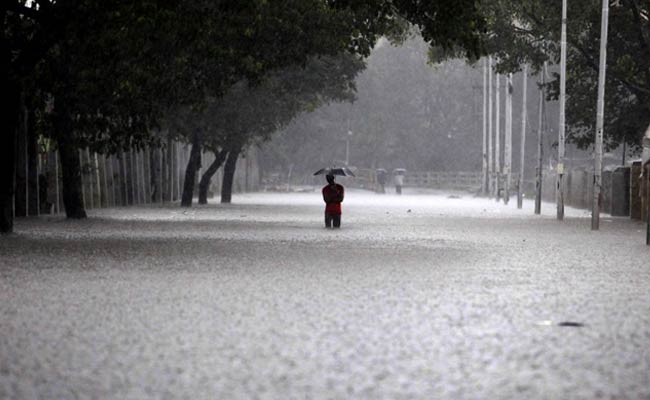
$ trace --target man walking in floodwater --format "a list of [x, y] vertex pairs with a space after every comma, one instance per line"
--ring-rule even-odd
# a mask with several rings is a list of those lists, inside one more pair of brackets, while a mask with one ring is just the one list
[[325, 222], [326, 228], [332, 228], [332, 224], [334, 228], [340, 228], [341, 220], [341, 203], [344, 197], [344, 187], [341, 185], [336, 183], [335, 180], [334, 175], [328, 174], [326, 177], [328, 184], [322, 188], [323, 199], [326, 204], [325, 213]]

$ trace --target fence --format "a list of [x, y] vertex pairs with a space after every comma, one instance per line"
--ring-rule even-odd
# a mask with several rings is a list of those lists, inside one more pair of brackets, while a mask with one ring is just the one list
[[[170, 141], [160, 147], [133, 149], [126, 150], [108, 155], [92, 152], [88, 149], [79, 150], [83, 202], [86, 209], [139, 205], [180, 201], [185, 178], [185, 167], [189, 159], [190, 146], [179, 142]], [[63, 203], [61, 169], [58, 151], [40, 151], [34, 158], [28, 152], [20, 153], [21, 157], [17, 157], [16, 190], [14, 200], [14, 212], [17, 217], [64, 212]], [[239, 158], [233, 184], [233, 192], [240, 192], [254, 190], [258, 187], [258, 177], [259, 172], [252, 148], [251, 150]], [[212, 179], [209, 192], [216, 193], [222, 181], [221, 168]], [[214, 159], [214, 154], [206, 152], [202, 156], [202, 169], [207, 167]], [[202, 170], [198, 170], [196, 180], [200, 179]]]
[[[482, 172], [465, 172], [423, 171], [411, 172], [407, 171], [404, 178], [404, 187], [463, 190], [479, 190], [482, 182]], [[292, 186], [298, 186], [302, 185], [311, 186], [316, 186], [321, 185], [324, 181], [323, 176], [313, 176], [312, 174], [302, 175], [294, 174], [291, 178], [291, 182], [289, 183], [286, 176], [279, 172], [265, 174], [264, 186], [272, 190], [290, 190]], [[351, 179], [339, 178], [345, 181], [345, 186], [371, 190], [377, 190], [377, 179], [376, 170], [367, 168], [359, 168], [354, 170], [355, 177]], [[386, 186], [392, 186], [391, 174]]]
[[432, 188], [441, 189], [480, 189], [482, 182], [482, 172], [436, 172], [408, 172], [405, 177], [404, 182], [405, 186], [410, 187]]
[[[634, 162], [631, 167], [620, 167], [613, 171], [603, 171], [602, 204], [601, 211], [617, 216], [628, 216], [632, 218], [645, 220], [648, 207], [650, 201], [647, 188], [650, 183], [650, 166], [646, 166], [645, 180], [641, 178], [641, 167], [640, 162]], [[593, 183], [593, 171], [578, 169], [568, 170], [564, 180], [564, 194], [565, 205], [576, 208], [585, 209], [592, 209]], [[545, 201], [556, 203], [556, 175], [554, 171], [544, 171], [542, 194]]]

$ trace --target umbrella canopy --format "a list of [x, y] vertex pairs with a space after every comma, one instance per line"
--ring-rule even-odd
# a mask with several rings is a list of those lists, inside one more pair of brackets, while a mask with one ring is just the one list
[[314, 175], [329, 175], [350, 176], [355, 177], [354, 173], [352, 171], [345, 167], [342, 167], [338, 168], [323, 168], [314, 173]]

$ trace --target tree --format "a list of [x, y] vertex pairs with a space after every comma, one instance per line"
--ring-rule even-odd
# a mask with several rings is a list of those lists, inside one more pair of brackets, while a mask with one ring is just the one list
[[[640, 138], [650, 119], [650, 0], [621, 0], [613, 3], [610, 8], [610, 30], [607, 61], [607, 94], [605, 114], [605, 140], [608, 148], [613, 148], [623, 143], [638, 147]], [[559, 40], [561, 20], [561, 0], [546, 1], [536, 0], [519, 1], [505, 0], [482, 2], [482, 9], [487, 21], [485, 39], [487, 51], [499, 60], [498, 69], [502, 72], [518, 71], [523, 63], [528, 63], [538, 70], [545, 60], [556, 64], [559, 59]], [[600, 23], [601, 9], [599, 3], [588, 0], [569, 0], [567, 40], [569, 45], [567, 68], [567, 121], [569, 127], [567, 139], [582, 148], [592, 145], [595, 131], [596, 99], [600, 35]], [[551, 99], [558, 98], [558, 79], [549, 83]], [[439, 57], [443, 52], [434, 52], [434, 57]]]
[[326, 102], [352, 100], [354, 90], [354, 79], [365, 64], [357, 56], [345, 53], [337, 57], [323, 57], [310, 59], [304, 67], [297, 66], [279, 69], [272, 72], [259, 84], [251, 85], [246, 80], [234, 85], [224, 97], [210, 100], [206, 107], [194, 112], [188, 112], [175, 121], [175, 129], [192, 135], [192, 154], [188, 163], [182, 205], [190, 207], [194, 186], [194, 177], [202, 147], [215, 153], [215, 160], [203, 174], [199, 187], [199, 203], [203, 204], [207, 203], [207, 191], [211, 178], [225, 160], [226, 164], [223, 197], [227, 201], [231, 196], [231, 185], [237, 158], [243, 149], [254, 143], [268, 140], [274, 132], [287, 124], [300, 113], [313, 110]]
[[346, 141], [350, 142], [350, 164], [360, 168], [406, 168], [412, 171], [465, 171], [480, 168], [480, 144], [476, 146], [477, 119], [478, 107], [477, 98], [480, 73], [457, 59], [431, 68], [427, 63], [426, 53], [428, 46], [421, 37], [415, 36], [396, 47], [383, 40], [367, 60], [367, 67], [356, 80], [357, 97], [352, 104], [330, 104], [298, 117], [269, 142], [262, 145], [261, 161], [270, 171], [299, 171], [294, 176], [312, 172], [324, 166], [344, 162]]
[[[151, 133], [169, 110], [203, 101], [208, 96], [220, 97], [233, 84], [243, 79], [256, 82], [268, 71], [289, 65], [304, 64], [311, 55], [337, 55], [343, 48], [360, 55], [367, 55], [379, 36], [401, 31], [400, 15], [420, 26], [428, 39], [445, 47], [457, 45], [475, 53], [479, 46], [480, 18], [473, 0], [440, 0], [433, 2], [373, 0], [359, 2], [304, 0], [275, 1], [257, 0], [244, 2], [236, 1], [185, 0], [174, 2], [151, 0], [136, 2], [80, 0], [55, 1], [43, 0], [8, 0], [1, 4], [0, 70], [3, 89], [0, 147], [13, 149], [17, 124], [15, 113], [27, 81], [36, 81], [35, 92], [42, 101], [38, 109], [45, 110], [45, 99], [54, 99], [53, 113], [44, 117], [58, 143], [63, 167], [66, 214], [70, 217], [81, 218], [86, 216], [80, 196], [80, 181], [76, 150], [87, 145], [105, 152], [151, 140]], [[0, 230], [10, 232], [12, 228], [11, 214], [14, 172], [11, 154], [6, 155], [7, 167], [0, 174]]]

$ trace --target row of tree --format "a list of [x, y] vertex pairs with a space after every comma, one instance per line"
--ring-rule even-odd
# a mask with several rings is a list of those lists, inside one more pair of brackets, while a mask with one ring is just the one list
[[[343, 159], [347, 140], [349, 144], [351, 161], [355, 166], [392, 168], [401, 166], [411, 170], [480, 170], [481, 150], [480, 136], [481, 66], [475, 70], [462, 67], [455, 58], [467, 58], [463, 50], [450, 51], [434, 46], [429, 49], [429, 60], [434, 66], [427, 67], [421, 59], [427, 45], [414, 38], [397, 48], [386, 46], [375, 49], [366, 70], [357, 78], [358, 98], [353, 105], [334, 104], [297, 119], [285, 129], [279, 137], [265, 146], [264, 161], [267, 165], [281, 166], [281, 170], [312, 169], [321, 164]], [[611, 3], [605, 133], [605, 146], [610, 151], [622, 145], [633, 153], [638, 152], [642, 134], [650, 122], [650, 57], [648, 53], [650, 38], [650, 0], [622, 0]], [[482, 36], [486, 54], [492, 55], [500, 74], [516, 73], [527, 63], [533, 73], [527, 80], [533, 88], [545, 60], [551, 65], [552, 74], [545, 89], [549, 101], [557, 100], [559, 89], [558, 63], [560, 56], [561, 0], [543, 1], [483, 0], [479, 5], [486, 24]], [[591, 0], [569, 0], [568, 36], [567, 107], [568, 148], [573, 152], [587, 150], [594, 143], [596, 112], [601, 4]], [[557, 143], [557, 104], [551, 102], [545, 116], [545, 148]], [[521, 76], [516, 74], [515, 107], [519, 108]], [[537, 115], [537, 99], [529, 95], [529, 116]], [[529, 153], [535, 154], [535, 142], [527, 141]], [[520, 123], [518, 111], [514, 117], [517, 127]], [[519, 146], [515, 146], [513, 155], [517, 160]], [[545, 152], [547, 157], [557, 157], [553, 152]], [[474, 65], [477, 59], [470, 57], [468, 61]], [[538, 124], [530, 122], [531, 129]]]
[[[605, 113], [605, 146], [611, 149], [623, 144], [639, 149], [643, 133], [650, 122], [650, 0], [610, 0], [609, 23], [610, 34], [607, 45], [607, 71]], [[551, 64], [558, 64], [560, 59], [560, 36], [562, 0], [483, 0], [480, 5], [481, 14], [485, 16], [487, 28], [483, 37], [487, 53], [493, 55], [497, 62], [497, 71], [501, 73], [518, 72], [525, 63], [531, 66], [533, 72], [539, 72], [546, 60]], [[589, 0], [569, 0], [567, 23], [567, 99], [566, 106], [567, 140], [587, 149], [594, 143], [596, 118], [597, 88], [600, 51], [601, 15], [602, 11], [601, 2]], [[559, 95], [559, 75], [555, 73], [555, 78], [548, 83], [548, 99], [557, 99]], [[432, 61], [459, 55], [453, 52], [441, 51], [434, 46], [430, 54]]]
[[445, 49], [460, 48], [468, 55], [480, 54], [480, 33], [484, 24], [474, 0], [440, 0], [425, 2], [410, 0], [253, 0], [244, 2], [232, 0], [138, 0], [8, 0], [0, 3], [0, 164], [0, 232], [12, 232], [16, 134], [34, 134], [53, 139], [60, 155], [65, 213], [70, 218], [84, 218], [78, 148], [87, 148], [105, 155], [127, 148], [138, 149], [161, 142], [164, 132], [193, 144], [186, 174], [183, 203], [190, 206], [202, 147], [215, 152], [217, 161], [207, 169], [213, 173], [225, 161], [225, 170], [232, 168], [241, 150], [250, 144], [266, 138], [300, 112], [311, 110], [328, 101], [348, 99], [353, 95], [353, 80], [378, 39], [383, 36], [398, 38], [408, 29], [408, 23], [418, 26], [426, 40]]
[[362, 168], [405, 168], [410, 171], [476, 171], [481, 169], [480, 115], [481, 71], [466, 65], [460, 60], [447, 61], [433, 68], [427, 64], [427, 44], [417, 35], [395, 46], [382, 41], [367, 60], [367, 67], [356, 80], [357, 95], [353, 104], [334, 103], [297, 118], [269, 142], [263, 145], [260, 155], [266, 168], [286, 174], [290, 171], [314, 171], [323, 166], [344, 162], [347, 146], [350, 165]]

